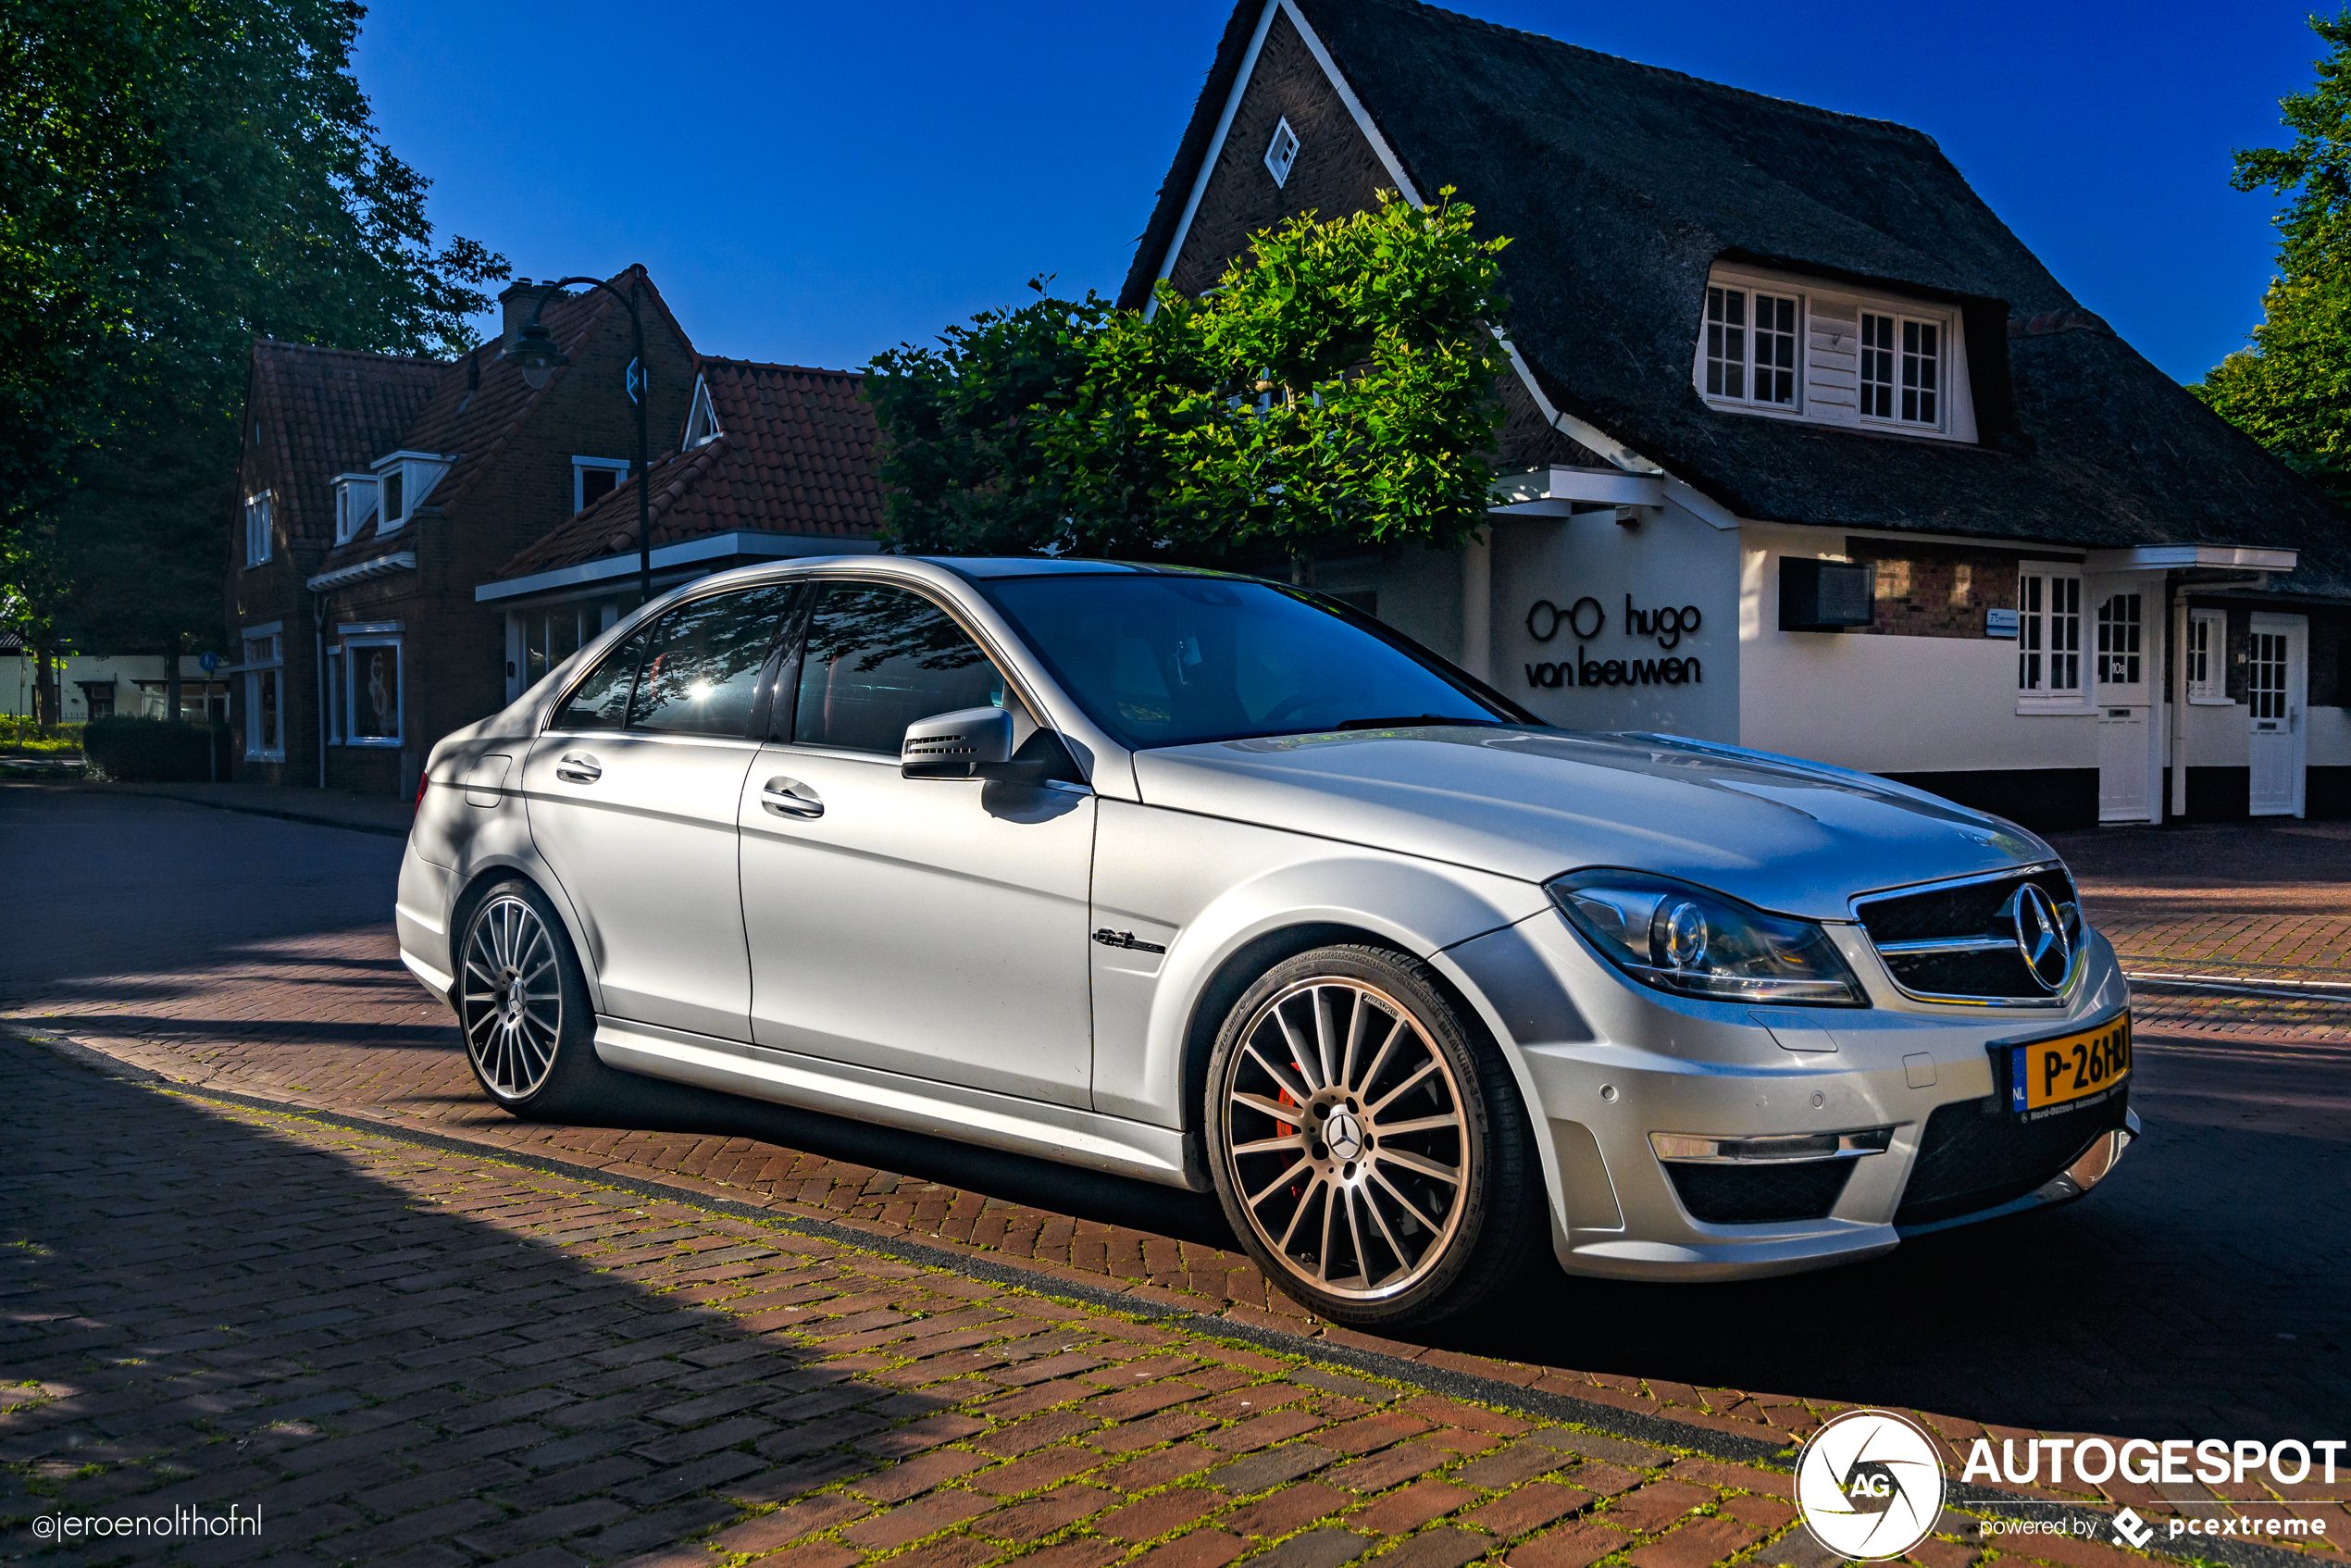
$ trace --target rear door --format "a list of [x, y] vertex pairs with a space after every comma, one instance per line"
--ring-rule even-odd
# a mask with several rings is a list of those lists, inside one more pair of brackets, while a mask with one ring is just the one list
[[598, 976], [605, 1009], [616, 1017], [736, 1040], [748, 1039], [750, 972], [740, 906], [736, 821], [743, 783], [757, 748], [750, 730], [797, 585], [774, 584], [688, 599], [609, 653], [574, 690], [530, 753], [522, 777], [534, 840], [587, 931], [586, 963]]

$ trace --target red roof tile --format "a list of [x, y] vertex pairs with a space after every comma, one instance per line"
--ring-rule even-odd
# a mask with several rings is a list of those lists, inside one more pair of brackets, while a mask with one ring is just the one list
[[253, 417], [276, 443], [276, 515], [292, 544], [330, 543], [333, 529], [331, 484], [336, 474], [363, 469], [375, 456], [394, 449], [451, 367], [445, 361], [320, 347], [260, 338], [252, 349]]
[[[721, 436], [690, 451], [668, 455], [651, 466], [649, 492], [653, 547], [736, 530], [865, 540], [877, 535], [883, 521], [882, 499], [874, 467], [877, 426], [856, 373], [706, 357], [698, 362], [701, 382], [708, 388]], [[505, 563], [498, 576], [509, 579], [638, 550], [636, 484], [626, 482]]]

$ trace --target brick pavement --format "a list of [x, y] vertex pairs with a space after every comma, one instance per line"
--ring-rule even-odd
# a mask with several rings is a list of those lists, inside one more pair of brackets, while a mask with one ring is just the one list
[[[2299, 1229], [2307, 1256], [2288, 1262], [2241, 1222], [2244, 1203], [2276, 1188], [2257, 1162], [2262, 1139], [2280, 1129], [2340, 1144], [2345, 1105], [2324, 1101], [2351, 1059], [2283, 1025], [2258, 1054], [2309, 1079], [2251, 1109], [2197, 1089], [2096, 1201], [2077, 1210], [1913, 1245], [1865, 1268], [1701, 1292], [1578, 1283], [1570, 1298], [1539, 1292], [1516, 1320], [1471, 1325], [1409, 1344], [1375, 1341], [1306, 1322], [1230, 1248], [1207, 1201], [769, 1108], [689, 1095], [664, 1099], [632, 1129], [523, 1126], [491, 1111], [476, 1094], [444, 1014], [412, 986], [379, 925], [311, 935], [224, 944], [191, 938], [178, 963], [160, 936], [148, 944], [155, 969], [0, 983], [0, 1014], [78, 1039], [170, 1076], [459, 1138], [791, 1213], [826, 1213], [1065, 1278], [1226, 1313], [1236, 1323], [1276, 1326], [1374, 1348], [1403, 1360], [1773, 1443], [1802, 1433], [1846, 1400], [1939, 1409], [1952, 1436], [2033, 1429], [2269, 1433], [2309, 1425], [2295, 1413], [2345, 1409], [2334, 1287], [2344, 1264], [2341, 1182], [2312, 1174], [2330, 1211]], [[2081, 1325], [2057, 1378], [1983, 1333], [1972, 1293], [2019, 1240], [2042, 1253], [2040, 1289], [2075, 1303]], [[2144, 1216], [2119, 1211], [2122, 1189], [2189, 1152], [2191, 1141], [2220, 1159], [2191, 1226], [2162, 1198]], [[2192, 1047], [2233, 1076], [2245, 1062], [2242, 1031], [2213, 1030]], [[1856, 1296], [1906, 1303], [1891, 1323], [1842, 1321]], [[348, 837], [267, 823], [251, 828], [291, 843]], [[1785, 1324], [1763, 1338], [1719, 1334], [1722, 1321]], [[2307, 1346], [2323, 1375], [2280, 1357], [2287, 1340]], [[2235, 1248], [2243, 1262], [2217, 1270], [2205, 1247]], [[2255, 1276], [2282, 1295], [2267, 1306], [2242, 1283]], [[2148, 1365], [2180, 1369], [2146, 1398]], [[1808, 1389], [1805, 1398], [1754, 1391], [1772, 1383]], [[1578, 1322], [1609, 1324], [1605, 1335], [1561, 1330]]]
[[[1151, 1317], [918, 1266], [836, 1241], [481, 1157], [108, 1079], [14, 1040], [0, 1040], [14, 1194], [0, 1265], [0, 1525], [13, 1556], [37, 1547], [35, 1518], [259, 1512], [259, 1536], [139, 1547], [139, 1558], [460, 1568], [486, 1562], [573, 1565], [973, 1568], [1012, 1558], [1037, 1568], [1214, 1568], [1242, 1559], [1272, 1568], [1332, 1568], [1367, 1555], [1393, 1567], [1694, 1568], [1726, 1561], [1822, 1568], [1830, 1560], [1794, 1524], [1785, 1474], [1572, 1427], [1249, 1346], [1212, 1319]], [[1964, 1568], [1984, 1557], [2106, 1568], [2133, 1555], [2097, 1543], [2013, 1537], [1987, 1555], [1972, 1517], [1948, 1510], [1912, 1568]], [[62, 1565], [125, 1559], [115, 1542], [64, 1542], [38, 1560]], [[2247, 1497], [2233, 1512], [2259, 1519], [2312, 1504]]]

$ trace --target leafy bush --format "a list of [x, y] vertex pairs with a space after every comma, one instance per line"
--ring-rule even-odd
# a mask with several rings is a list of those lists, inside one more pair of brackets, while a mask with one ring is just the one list
[[80, 725], [37, 725], [29, 717], [0, 716], [0, 753], [52, 756], [77, 751], [81, 747], [83, 727]]
[[[172, 723], [157, 718], [119, 716], [94, 719], [84, 728], [83, 751], [93, 776], [124, 782], [185, 782], [230, 778], [230, 731], [226, 724]], [[207, 739], [213, 746], [214, 771], [208, 771], [205, 749]]]

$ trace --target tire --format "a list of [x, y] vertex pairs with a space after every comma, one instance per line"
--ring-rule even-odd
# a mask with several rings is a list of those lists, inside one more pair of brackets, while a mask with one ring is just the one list
[[1499, 1053], [1461, 1015], [1425, 964], [1383, 949], [1336, 945], [1300, 954], [1271, 970], [1238, 1001], [1219, 1031], [1210, 1062], [1205, 1122], [1215, 1188], [1234, 1230], [1265, 1276], [1321, 1318], [1365, 1327], [1424, 1324], [1470, 1310], [1517, 1278], [1540, 1257], [1549, 1236], [1549, 1205], [1521, 1097]]
[[559, 916], [542, 892], [526, 880], [509, 879], [491, 888], [467, 915], [459, 940], [455, 1001], [469, 1063], [485, 1093], [510, 1114], [529, 1120], [593, 1120], [616, 1103], [616, 1074], [598, 1061], [593, 1048], [594, 1018], [580, 964]]

